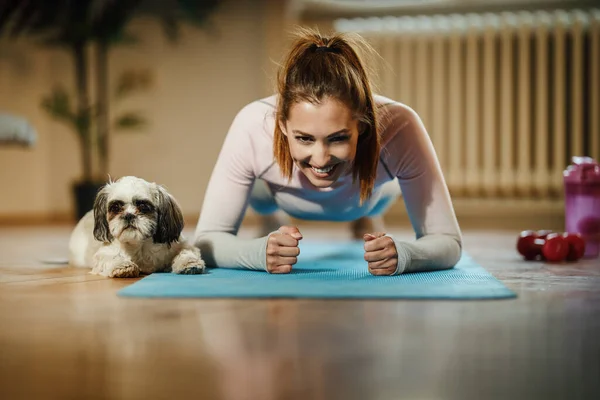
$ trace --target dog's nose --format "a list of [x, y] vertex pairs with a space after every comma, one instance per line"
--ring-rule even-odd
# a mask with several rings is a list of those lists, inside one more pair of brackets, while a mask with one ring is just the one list
[[128, 223], [133, 221], [135, 219], [135, 215], [132, 213], [126, 213], [128, 214], [124, 214], [122, 218], [123, 218], [124, 221], [128, 222]]

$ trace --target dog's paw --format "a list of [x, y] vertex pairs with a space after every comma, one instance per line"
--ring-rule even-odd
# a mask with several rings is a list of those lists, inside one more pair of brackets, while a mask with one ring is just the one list
[[139, 267], [133, 263], [127, 263], [114, 268], [109, 272], [108, 276], [114, 278], [134, 278], [139, 277], [140, 273]]
[[173, 260], [171, 269], [173, 273], [180, 274], [200, 274], [204, 273], [205, 269], [205, 264], [204, 260], [200, 256], [200, 251], [196, 248], [189, 248], [181, 251]]
[[192, 265], [194, 266], [189, 266], [184, 268], [178, 272], [175, 273], [181, 274], [185, 274], [189, 275], [200, 274], [204, 273], [205, 268], [202, 266], [196, 265]]
[[200, 259], [195, 259], [197, 260], [192, 260], [184, 265], [180, 266], [174, 264], [172, 271], [173, 273], [190, 275], [197, 274], [201, 274], [205, 272], [205, 265], [204, 261]]
[[205, 264], [203, 260], [196, 260], [196, 261], [188, 263], [180, 268], [173, 268], [173, 272], [179, 274], [185, 274], [189, 275], [196, 274], [200, 274], [204, 273], [205, 269]]

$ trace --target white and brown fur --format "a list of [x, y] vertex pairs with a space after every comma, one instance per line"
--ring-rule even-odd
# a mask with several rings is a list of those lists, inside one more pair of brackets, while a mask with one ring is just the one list
[[161, 186], [136, 177], [128, 176], [107, 184], [97, 194], [93, 210], [87, 213], [78, 223], [71, 236], [69, 246], [70, 259], [69, 263], [73, 266], [92, 268], [91, 273], [110, 277], [136, 277], [140, 275], [163, 271], [184, 274], [199, 274], [204, 272], [205, 264], [201, 257], [199, 249], [187, 243], [181, 234], [184, 224], [181, 209], [173, 197]]

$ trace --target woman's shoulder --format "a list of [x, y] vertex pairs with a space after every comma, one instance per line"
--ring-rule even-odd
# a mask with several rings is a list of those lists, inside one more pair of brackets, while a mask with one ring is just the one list
[[248, 136], [252, 142], [260, 141], [272, 142], [275, 116], [275, 97], [272, 96], [252, 101], [246, 104], [237, 111], [230, 130], [230, 134]]
[[375, 94], [373, 97], [378, 111], [381, 118], [385, 119], [384, 120], [392, 118], [396, 119], [397, 118], [409, 118], [417, 114], [416, 112], [408, 105], [387, 97], [381, 95]]
[[409, 106], [405, 104], [380, 95], [374, 96], [378, 112], [378, 121], [379, 129], [383, 146], [387, 145], [395, 138], [399, 139], [406, 127], [412, 125], [419, 124], [420, 118], [416, 112]]

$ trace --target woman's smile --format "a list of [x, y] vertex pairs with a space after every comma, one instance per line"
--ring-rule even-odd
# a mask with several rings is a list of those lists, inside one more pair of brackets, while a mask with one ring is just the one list
[[334, 174], [336, 169], [339, 164], [332, 164], [321, 168], [308, 164], [308, 165], [311, 169], [313, 173], [316, 177], [321, 179], [325, 179]]

